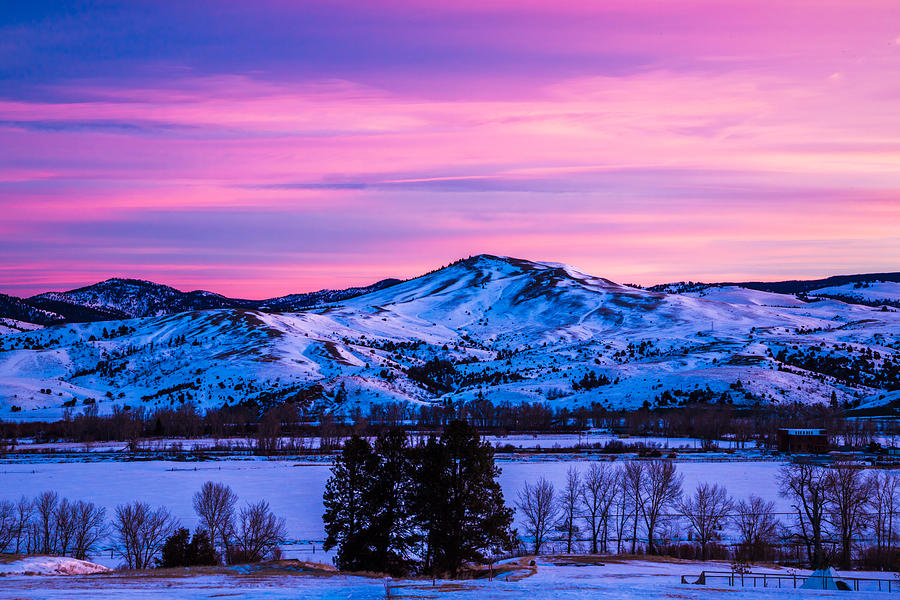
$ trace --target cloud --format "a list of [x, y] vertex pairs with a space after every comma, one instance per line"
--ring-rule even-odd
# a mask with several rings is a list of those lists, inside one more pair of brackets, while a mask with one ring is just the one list
[[15, 290], [128, 274], [255, 296], [355, 283], [389, 274], [410, 275], [466, 254], [489, 252], [571, 262], [602, 275], [634, 280], [692, 278], [718, 273], [733, 280], [753, 270], [760, 277], [789, 264], [795, 276], [871, 264], [878, 271], [897, 248], [900, 147], [894, 79], [900, 59], [892, 45], [870, 42], [894, 39], [893, 2], [711, 2], [475, 2], [443, 3], [397, 0], [377, 4], [346, 0], [244, 3], [227, 1], [211, 4], [110, 3], [102, 10], [23, 2], [0, 15], [0, 268]]

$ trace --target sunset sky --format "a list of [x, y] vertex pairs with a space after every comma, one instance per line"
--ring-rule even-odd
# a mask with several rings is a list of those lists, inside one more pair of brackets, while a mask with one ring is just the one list
[[897, 0], [493, 1], [418, 2], [413, 0], [64, 2], [0, 1], [0, 292], [21, 295], [76, 287], [118, 275], [254, 298], [416, 275], [470, 254], [490, 253], [566, 263], [613, 280], [649, 284], [669, 281], [810, 278], [835, 274], [900, 270], [900, 4]]

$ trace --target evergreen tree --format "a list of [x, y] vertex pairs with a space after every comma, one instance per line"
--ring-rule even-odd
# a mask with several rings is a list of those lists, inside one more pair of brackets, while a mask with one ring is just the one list
[[493, 450], [489, 444], [481, 441], [476, 430], [464, 421], [451, 421], [439, 440], [433, 436], [421, 451], [417, 474], [416, 487], [417, 491], [416, 512], [425, 537], [425, 569], [435, 573], [448, 572], [455, 575], [466, 561], [484, 561], [486, 552], [497, 549], [510, 549], [516, 544], [516, 533], [510, 529], [514, 512], [505, 506], [501, 489], [497, 480], [501, 470], [494, 463]]
[[432, 437], [424, 447], [410, 449], [405, 431], [398, 428], [382, 432], [373, 446], [358, 436], [352, 436], [335, 463], [324, 496], [325, 512], [326, 550], [337, 547], [335, 564], [340, 570], [371, 571], [400, 575], [421, 566], [430, 571], [456, 574], [466, 561], [483, 561], [490, 551], [513, 548], [516, 540], [515, 532], [510, 529], [513, 511], [505, 506], [490, 445], [482, 442], [474, 429], [463, 421], [451, 421], [441, 438]]
[[206, 532], [202, 530], [198, 530], [191, 539], [189, 530], [185, 528], [180, 528], [166, 539], [161, 551], [161, 558], [158, 562], [159, 568], [167, 568], [206, 565], [215, 565], [217, 561], [215, 551]]
[[218, 560], [215, 549], [207, 532], [203, 530], [196, 530], [193, 536], [189, 548], [189, 555], [193, 565], [213, 565], [217, 564]]
[[414, 469], [406, 434], [402, 429], [393, 428], [377, 436], [374, 449], [377, 460], [377, 465], [366, 494], [366, 506], [370, 509], [371, 519], [369, 537], [373, 550], [371, 570], [398, 575], [408, 572], [414, 564], [412, 557], [416, 550], [419, 541], [412, 504], [414, 497], [413, 475]]
[[181, 528], [167, 538], [162, 548], [159, 563], [159, 568], [169, 568], [182, 566], [186, 566], [190, 533], [188, 529]]
[[336, 547], [335, 565], [341, 570], [356, 571], [369, 569], [371, 561], [371, 545], [368, 538], [371, 527], [371, 512], [367, 503], [369, 499], [368, 489], [377, 465], [376, 458], [369, 442], [355, 434], [345, 443], [342, 453], [336, 460], [327, 483], [323, 499], [325, 510], [323, 517], [326, 535], [324, 547], [326, 551]]

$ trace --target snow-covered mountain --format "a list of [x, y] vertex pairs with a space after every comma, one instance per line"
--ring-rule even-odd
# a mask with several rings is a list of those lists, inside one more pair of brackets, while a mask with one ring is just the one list
[[[749, 403], [806, 402], [876, 403], [892, 389], [900, 389], [900, 310], [824, 299], [812, 303], [794, 296], [731, 286], [709, 287], [681, 294], [635, 289], [561, 265], [480, 254], [414, 279], [299, 312], [275, 312], [277, 306], [216, 308], [108, 322], [70, 323], [0, 336], [0, 414], [5, 418], [43, 418], [59, 416], [66, 405], [77, 410], [93, 400], [104, 413], [122, 405], [152, 408], [191, 401], [207, 407], [253, 400], [262, 406], [285, 401], [312, 402], [340, 413], [385, 402], [419, 403], [486, 399], [495, 402], [546, 402], [568, 405], [599, 403], [611, 407], [682, 404], [688, 401]], [[108, 296], [81, 296], [99, 309], [146, 311], [160, 305], [111, 303]]]
[[880, 281], [876, 280], [818, 288], [808, 294], [813, 297], [838, 299], [846, 302], [880, 306], [884, 305], [889, 306], [900, 307], [900, 282], [892, 281]]
[[666, 293], [699, 293], [711, 288], [740, 288], [784, 295], [798, 295], [806, 300], [818, 298], [837, 297], [851, 303], [870, 304], [884, 301], [889, 305], [893, 305], [900, 300], [900, 272], [888, 273], [841, 275], [815, 280], [793, 280], [773, 282], [709, 283], [691, 281], [660, 284], [646, 289]]
[[347, 288], [339, 290], [325, 289], [314, 292], [296, 294], [292, 294], [255, 303], [255, 307], [263, 310], [284, 312], [289, 311], [296, 311], [320, 305], [336, 303], [351, 298], [386, 288], [399, 283], [399, 279], [388, 278], [368, 286]]
[[141, 280], [114, 278], [89, 286], [65, 292], [53, 292], [41, 294], [28, 299], [34, 305], [52, 307], [58, 312], [64, 313], [82, 309], [92, 310], [102, 316], [106, 315], [109, 319], [84, 319], [87, 320], [103, 320], [166, 315], [185, 311], [218, 308], [236, 308], [242, 306], [241, 301], [230, 299], [215, 293], [203, 291], [182, 292], [171, 287]]
[[369, 286], [295, 294], [264, 300], [250, 300], [230, 298], [213, 292], [200, 290], [184, 292], [168, 286], [142, 280], [115, 278], [66, 292], [49, 292], [23, 299], [0, 294], [0, 317], [41, 325], [72, 322], [112, 321], [121, 319], [168, 315], [191, 311], [225, 308], [245, 308], [272, 311], [294, 311], [324, 304], [330, 304], [391, 286], [401, 281], [396, 279], [385, 279]]

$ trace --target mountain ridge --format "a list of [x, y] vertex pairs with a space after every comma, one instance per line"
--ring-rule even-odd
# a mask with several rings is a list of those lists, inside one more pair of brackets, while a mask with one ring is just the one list
[[[70, 322], [88, 322], [163, 315], [194, 310], [207, 310], [221, 308], [246, 308], [270, 311], [298, 311], [322, 304], [335, 303], [383, 289], [405, 281], [388, 277], [369, 285], [338, 289], [325, 289], [260, 300], [233, 298], [214, 292], [203, 290], [182, 291], [168, 285], [140, 279], [116, 277], [63, 292], [46, 292], [26, 298], [0, 294], [0, 317], [42, 325]], [[821, 288], [876, 282], [900, 282], [900, 272], [841, 275], [809, 280], [789, 280], [770, 282], [677, 282], [643, 287], [623, 284], [622, 286], [669, 294], [692, 293], [711, 288], [737, 287], [786, 295], [807, 294]], [[413, 281], [445, 268], [478, 260], [500, 260], [512, 265], [527, 263], [544, 265], [548, 268], [560, 268], [615, 285], [620, 285], [601, 277], [590, 276], [562, 263], [541, 262], [489, 254], [479, 254], [455, 261], [443, 267], [407, 281]], [[827, 296], [845, 301], [873, 304], [874, 300], [839, 293]], [[32, 314], [37, 320], [32, 322], [21, 316]], [[887, 305], [896, 306], [900, 303], [889, 299]], [[115, 298], [103, 300], [104, 293]], [[150, 298], [141, 298], [142, 293]]]
[[261, 300], [251, 300], [232, 298], [205, 290], [182, 291], [170, 286], [146, 280], [127, 278], [111, 278], [97, 283], [62, 292], [46, 292], [25, 298], [0, 294], [0, 317], [32, 322], [22, 316], [34, 315], [39, 319], [34, 323], [42, 325], [69, 323], [107, 321], [174, 314], [196, 310], [207, 310], [225, 308], [294, 311], [328, 302], [335, 302], [390, 286], [401, 281], [396, 279], [384, 279], [368, 286], [360, 286], [337, 290], [326, 289]]
[[[621, 285], [562, 264], [478, 254], [415, 278], [298, 311], [273, 311], [250, 307], [208, 309], [103, 322], [52, 324], [38, 330], [0, 335], [0, 418], [58, 418], [64, 410], [96, 405], [103, 413], [126, 407], [153, 410], [191, 402], [203, 407], [244, 405], [259, 410], [288, 401], [343, 415], [394, 402], [413, 407], [424, 403], [463, 402], [557, 403], [566, 406], [598, 404], [610, 408], [679, 406], [688, 401], [715, 404], [836, 403], [850, 407], [890, 404], [900, 386], [900, 310], [823, 298], [811, 303], [794, 296], [735, 287], [712, 288], [675, 295]], [[857, 291], [878, 295], [898, 284], [872, 284]]]
[[[681, 288], [684, 291], [695, 291], [710, 287], [740, 287], [762, 291], [785, 294], [794, 294], [812, 291], [828, 287], [850, 284], [881, 281], [882, 282], [900, 282], [900, 272], [893, 272], [889, 273], [877, 273], [842, 275], [836, 275], [818, 279], [804, 280], [787, 280], [771, 282], [750, 281], [744, 282], [717, 282], [713, 283], [697, 282], [674, 282], [649, 286], [643, 289], [664, 292]], [[666, 293], [680, 293], [676, 291], [670, 291]]]

